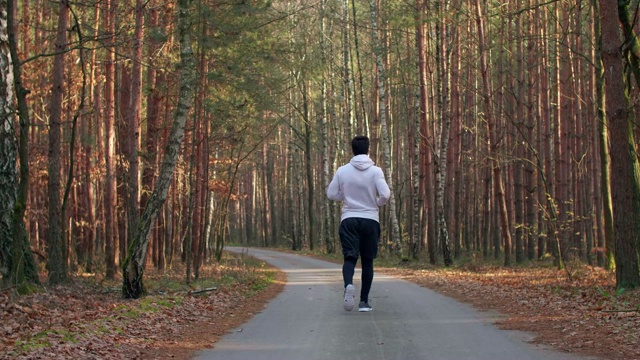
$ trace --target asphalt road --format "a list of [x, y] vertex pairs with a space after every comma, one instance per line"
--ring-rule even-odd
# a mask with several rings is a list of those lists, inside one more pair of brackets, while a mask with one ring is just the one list
[[[218, 341], [214, 348], [198, 352], [195, 359], [244, 360], [323, 360], [327, 359], [372, 360], [385, 359], [472, 360], [560, 360], [581, 359], [574, 355], [556, 352], [528, 343], [531, 336], [520, 332], [500, 330], [491, 323], [490, 315], [429, 290], [390, 276], [376, 274], [370, 296], [370, 302], [374, 309], [372, 312], [345, 311], [342, 306], [343, 289], [340, 265], [303, 256], [250, 248], [248, 254], [268, 262], [284, 271], [289, 279], [285, 288], [265, 309], [251, 320]], [[354, 280], [358, 295], [360, 286], [358, 269]], [[228, 248], [232, 251], [242, 251], [238, 248]]]

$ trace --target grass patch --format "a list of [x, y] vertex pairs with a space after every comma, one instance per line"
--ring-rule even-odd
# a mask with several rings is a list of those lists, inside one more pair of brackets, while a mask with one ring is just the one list
[[65, 329], [52, 329], [40, 332], [28, 339], [21, 341], [20, 340], [16, 342], [16, 350], [19, 352], [26, 352], [49, 347], [52, 345], [50, 339], [55, 337], [59, 341], [71, 343], [77, 343], [78, 341], [75, 336], [76, 335]]
[[250, 294], [252, 295], [265, 289], [275, 281], [275, 272], [271, 271], [263, 271], [256, 275], [258, 275], [250, 284]]
[[173, 303], [168, 299], [164, 299], [160, 297], [156, 296], [146, 297], [141, 299], [138, 305], [139, 310], [144, 313], [151, 312], [157, 312], [165, 308], [173, 308]]

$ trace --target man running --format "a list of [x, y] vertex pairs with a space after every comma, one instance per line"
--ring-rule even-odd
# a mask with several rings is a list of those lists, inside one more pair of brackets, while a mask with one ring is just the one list
[[342, 269], [345, 289], [343, 306], [346, 311], [351, 311], [355, 305], [355, 296], [356, 290], [353, 284], [353, 278], [357, 261], [361, 256], [362, 278], [362, 287], [360, 293], [359, 311], [364, 312], [373, 311], [368, 298], [372, 283], [374, 273], [373, 266], [373, 260], [377, 255], [380, 234], [379, 213], [379, 207], [384, 205], [390, 197], [390, 190], [385, 180], [383, 172], [368, 156], [369, 148], [369, 138], [365, 136], [355, 136], [351, 142], [353, 156], [348, 164], [341, 166], [336, 172], [333, 179], [327, 189], [327, 195], [329, 199], [343, 202], [340, 228], [339, 232], [344, 260]]

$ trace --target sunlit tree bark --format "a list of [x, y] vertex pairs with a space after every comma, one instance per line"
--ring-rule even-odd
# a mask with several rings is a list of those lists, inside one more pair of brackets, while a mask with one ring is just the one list
[[386, 91], [385, 87], [386, 79], [386, 75], [383, 60], [384, 51], [379, 38], [377, 17], [378, 7], [375, 0], [370, 0], [369, 4], [372, 28], [374, 53], [375, 53], [377, 69], [376, 80], [376, 88], [378, 89], [379, 117], [381, 132], [382, 149], [384, 157], [386, 179], [391, 191], [391, 196], [389, 202], [389, 207], [392, 230], [392, 241], [395, 253], [402, 254], [402, 246], [400, 238], [400, 229], [397, 217], [396, 208], [396, 201], [394, 195], [391, 152], [390, 145], [390, 141], [387, 124]]
[[150, 230], [167, 197], [182, 142], [187, 117], [192, 104], [196, 80], [195, 75], [193, 52], [191, 45], [191, 21], [190, 16], [191, 0], [179, 0], [177, 8], [178, 26], [178, 37], [180, 45], [180, 94], [174, 119], [156, 185], [142, 214], [126, 260], [123, 266], [123, 296], [130, 298], [138, 298], [144, 294], [143, 277], [146, 261], [146, 256]]
[[637, 211], [640, 206], [640, 170], [636, 153], [633, 132], [633, 124], [631, 120], [631, 110], [624, 80], [623, 57], [621, 50], [622, 39], [618, 20], [617, 5], [610, 1], [600, 0], [600, 13], [602, 32], [602, 59], [604, 68], [608, 69], [604, 73], [606, 97], [606, 116], [611, 142], [611, 184], [615, 246], [616, 276], [616, 284], [618, 288], [634, 288], [640, 286], [640, 276], [638, 259], [637, 240], [640, 235], [640, 216]]
[[116, 263], [116, 259], [118, 248], [118, 232], [116, 226], [116, 173], [115, 132], [115, 49], [114, 45], [115, 41], [115, 24], [116, 4], [116, 0], [107, 0], [107, 4], [104, 19], [106, 32], [108, 36], [107, 41], [107, 52], [106, 59], [104, 63], [104, 137], [105, 177], [104, 182], [105, 194], [104, 203], [105, 231], [105, 248], [106, 278], [113, 279], [117, 270]]
[[[593, 0], [594, 16], [594, 30], [597, 37], [595, 47], [595, 75], [597, 98], [598, 144], [600, 160], [600, 195], [602, 207], [603, 229], [601, 233], [602, 238], [598, 240], [599, 254], [602, 254], [602, 248], [605, 248], [604, 257], [600, 260], [606, 269], [613, 269], [615, 266], [615, 253], [613, 231], [613, 219], [610, 180], [611, 170], [610, 166], [609, 143], [608, 129], [606, 125], [605, 108], [604, 69], [602, 61], [602, 36], [599, 0]], [[599, 213], [595, 215], [599, 218]]]

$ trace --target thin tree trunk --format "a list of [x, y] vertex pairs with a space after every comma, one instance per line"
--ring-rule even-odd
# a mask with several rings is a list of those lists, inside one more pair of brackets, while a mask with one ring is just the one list
[[413, 213], [411, 239], [411, 244], [412, 248], [409, 249], [409, 256], [415, 259], [418, 258], [422, 243], [421, 218], [425, 215], [423, 203], [424, 204], [421, 184], [422, 180], [420, 176], [421, 165], [421, 159], [420, 146], [422, 142], [421, 131], [421, 123], [424, 117], [422, 97], [423, 88], [422, 79], [422, 62], [426, 54], [421, 54], [420, 49], [424, 49], [423, 40], [424, 25], [422, 22], [424, 15], [420, 0], [416, 0], [416, 31], [415, 29], [416, 47], [418, 50], [418, 57], [417, 62], [419, 67], [418, 72], [421, 80], [417, 95], [415, 123], [413, 125], [413, 165], [412, 169], [413, 185], [412, 199]]
[[[525, 199], [524, 172], [525, 161], [524, 159], [525, 153], [521, 138], [525, 135], [524, 130], [525, 124], [524, 109], [526, 100], [524, 96], [525, 70], [523, 62], [525, 61], [522, 41], [517, 41], [515, 45], [516, 59], [516, 71], [515, 98], [516, 114], [517, 118], [512, 125], [518, 129], [517, 134], [514, 138], [516, 159], [512, 167], [511, 171], [513, 175], [514, 183], [513, 191], [514, 199], [513, 207], [514, 211], [515, 241], [515, 247], [516, 263], [521, 264], [525, 259], [525, 228], [526, 228], [524, 216], [525, 211], [524, 204]], [[514, 20], [514, 34], [522, 34], [522, 16], [515, 16]], [[519, 9], [521, 5], [520, 1], [513, 3], [514, 9]], [[528, 138], [523, 140], [530, 141]]]
[[269, 194], [272, 189], [269, 186], [268, 178], [270, 177], [268, 146], [267, 142], [265, 141], [262, 148], [262, 182], [261, 180], [262, 188], [262, 193], [261, 193], [263, 209], [262, 220], [263, 220], [262, 227], [262, 231], [264, 235], [264, 246], [268, 247], [275, 245], [274, 239], [272, 239], [271, 228], [271, 221], [272, 210], [270, 207], [271, 203], [269, 201]]
[[[353, 126], [356, 118], [356, 106], [354, 102], [354, 88], [352, 72], [350, 70], [351, 57], [350, 46], [350, 41], [349, 4], [348, 0], [343, 0], [342, 4], [343, 8], [342, 19], [343, 25], [341, 29], [343, 45], [342, 63], [343, 67], [343, 81], [345, 100], [345, 113], [348, 117], [347, 123]], [[361, 132], [360, 128], [357, 132]]]
[[[187, 218], [186, 222], [187, 226], [183, 248], [186, 266], [186, 276], [185, 280], [188, 285], [191, 281], [193, 258], [193, 248], [192, 246], [194, 241], [193, 232], [193, 228], [195, 204], [195, 186], [194, 173], [196, 170], [196, 149], [199, 113], [199, 105], [197, 97], [196, 98], [194, 115], [193, 117], [191, 143], [189, 161], [189, 168], [187, 185], [188, 189], [188, 195]], [[199, 93], [197, 86], [195, 93]]]
[[123, 266], [123, 295], [127, 298], [139, 298], [144, 292], [143, 280], [150, 229], [165, 201], [171, 184], [183, 137], [186, 120], [193, 101], [194, 90], [196, 83], [193, 53], [191, 46], [191, 29], [190, 10], [191, 0], [178, 0], [178, 33], [180, 45], [180, 94], [174, 119], [157, 182], [146, 206], [142, 214], [126, 260]]
[[[303, 80], [303, 86], [302, 90], [303, 102], [304, 131], [305, 151], [305, 165], [307, 181], [307, 208], [308, 214], [314, 214], [314, 187], [311, 151], [311, 139], [312, 133], [309, 114], [309, 107], [306, 81]], [[313, 251], [315, 247], [315, 216], [308, 216], [308, 232], [309, 250]]]
[[[87, 123], [86, 130], [82, 136], [83, 140], [84, 157], [83, 161], [85, 169], [83, 176], [82, 186], [86, 195], [83, 204], [86, 214], [83, 218], [86, 225], [84, 226], [86, 235], [84, 241], [86, 245], [85, 271], [92, 273], [94, 270], [94, 260], [97, 229], [96, 212], [96, 187], [91, 177], [94, 172], [94, 166], [93, 161], [96, 151], [96, 147], [91, 139], [100, 138], [94, 135], [99, 132], [93, 129], [99, 128], [98, 119], [102, 119], [99, 110], [87, 116]], [[96, 51], [92, 51], [91, 54], [90, 64], [91, 70], [89, 87], [90, 91], [89, 99], [93, 102], [91, 106], [96, 109], [102, 109], [101, 103], [101, 99], [96, 82], [97, 69], [96, 62]], [[96, 28], [100, 30], [100, 18], [101, 14], [100, 9], [95, 9], [94, 20]]]
[[478, 49], [480, 53], [480, 68], [483, 86], [483, 95], [485, 107], [485, 113], [489, 142], [488, 146], [492, 164], [493, 172], [492, 180], [494, 187], [494, 195], [498, 212], [501, 232], [504, 244], [505, 254], [504, 263], [506, 267], [511, 265], [510, 251], [512, 242], [508, 220], [507, 208], [504, 193], [504, 186], [502, 178], [499, 156], [500, 155], [499, 144], [495, 135], [496, 130], [492, 113], [491, 92], [491, 87], [489, 83], [489, 78], [487, 70], [484, 27], [480, 0], [475, 0], [476, 12], [476, 21], [478, 29]]
[[[528, 90], [528, 99], [526, 120], [525, 122], [527, 142], [529, 146], [526, 152], [526, 157], [524, 169], [525, 175], [525, 196], [526, 219], [527, 257], [530, 260], [534, 260], [536, 256], [537, 235], [538, 231], [537, 224], [537, 212], [536, 201], [537, 175], [535, 165], [535, 145], [537, 141], [534, 134], [536, 123], [536, 118], [539, 118], [537, 103], [536, 84], [535, 78], [536, 72], [536, 62], [539, 49], [537, 45], [537, 41], [530, 40], [528, 44], [526, 68], [524, 75], [526, 79], [525, 83]], [[535, 14], [531, 13], [528, 17], [528, 25], [532, 39], [535, 35], [537, 30], [535, 24], [534, 18]], [[542, 128], [538, 127], [538, 135], [542, 132]], [[526, 3], [531, 6], [531, 0]], [[538, 143], [538, 154], [540, 149]]]
[[558, 70], [557, 77], [558, 116], [554, 133], [555, 137], [554, 161], [557, 165], [555, 174], [556, 194], [557, 206], [559, 210], [558, 217], [558, 243], [555, 255], [558, 268], [562, 269], [570, 247], [569, 242], [573, 219], [571, 215], [572, 208], [571, 204], [570, 167], [571, 156], [570, 139], [573, 112], [571, 108], [572, 87], [571, 82], [572, 74], [570, 60], [568, 32], [569, 20], [568, 11], [562, 8], [563, 3], [556, 3], [556, 15], [559, 20], [560, 39], [556, 45], [558, 49], [556, 60]]
[[299, 213], [296, 200], [297, 198], [294, 188], [299, 185], [295, 162], [295, 155], [297, 152], [292, 141], [290, 139], [288, 146], [288, 158], [289, 168], [288, 172], [289, 176], [288, 182], [289, 184], [287, 191], [288, 201], [292, 210], [291, 213], [291, 226], [290, 230], [291, 244], [291, 250], [300, 250], [300, 241], [298, 237], [298, 218], [297, 214]]
[[[360, 54], [359, 41], [357, 19], [356, 4], [356, 0], [351, 1], [352, 4], [354, 36], [354, 42], [358, 76], [359, 90], [360, 88], [359, 96], [362, 114], [360, 121], [358, 121], [358, 130], [362, 132], [365, 135], [370, 136], [369, 131], [370, 129], [367, 109], [365, 105], [364, 86], [362, 71], [361, 58]], [[357, 114], [357, 105], [356, 108], [356, 117], [358, 117]]]
[[[276, 185], [275, 177], [277, 173], [276, 167], [277, 157], [273, 145], [270, 151], [271, 155], [267, 159], [267, 178], [266, 184], [269, 189], [267, 200], [269, 204], [269, 209], [271, 209], [269, 228], [268, 231], [273, 242], [276, 246], [280, 246], [282, 240], [277, 233], [277, 224], [278, 220], [277, 215], [278, 209], [276, 201], [279, 190]], [[318, 239], [322, 236], [318, 235]]]
[[[153, 56], [150, 56], [149, 65], [146, 76], [147, 80], [146, 86], [148, 90], [146, 98], [147, 109], [146, 110], [146, 136], [144, 146], [144, 154], [142, 157], [143, 164], [142, 183], [140, 195], [140, 206], [145, 207], [153, 187], [158, 165], [158, 141], [159, 131], [160, 109], [162, 99], [159, 87], [163, 85], [160, 79], [160, 75], [156, 70], [157, 65]], [[151, 242], [154, 256], [153, 263], [158, 266], [160, 256], [159, 247], [160, 243], [158, 233], [158, 231], [152, 231], [151, 238]], [[158, 14], [156, 9], [151, 7], [149, 13], [149, 26], [154, 27], [158, 27]], [[149, 48], [149, 54], [155, 54], [158, 48], [158, 44], [148, 32], [146, 42], [150, 43]]]
[[[203, 113], [203, 117], [206, 121], [202, 121], [198, 157], [199, 169], [198, 184], [199, 198], [198, 211], [199, 215], [198, 219], [198, 231], [196, 238], [198, 243], [194, 253], [196, 254], [194, 262], [194, 276], [197, 281], [200, 277], [200, 269], [202, 264], [205, 260], [206, 251], [206, 247], [208, 240], [208, 230], [210, 227], [209, 204], [211, 195], [209, 189], [209, 164], [210, 160], [209, 156], [209, 124]], [[207, 81], [205, 76], [202, 76], [201, 86], [203, 95], [207, 93]], [[203, 64], [202, 73], [208, 73], [208, 63], [204, 62], [206, 57], [202, 56], [202, 62]], [[207, 34], [207, 29], [205, 28], [202, 33], [205, 37]]]
[[603, 232], [604, 238], [598, 242], [599, 253], [602, 253], [602, 247], [606, 248], [605, 255], [603, 262], [605, 269], [610, 270], [615, 268], [615, 250], [614, 246], [613, 221], [612, 203], [610, 181], [611, 172], [609, 150], [609, 138], [605, 115], [605, 106], [604, 69], [602, 61], [602, 49], [603, 45], [602, 40], [601, 21], [599, 4], [599, 0], [593, 0], [594, 16], [594, 31], [597, 37], [596, 42], [595, 65], [597, 100], [597, 110], [598, 132], [600, 163], [600, 190], [602, 202], [603, 216]]
[[[461, 194], [462, 172], [461, 165], [463, 136], [462, 97], [460, 93], [460, 50], [461, 48], [459, 34], [460, 32], [457, 26], [451, 26], [452, 47], [450, 61], [450, 77], [451, 129], [449, 135], [449, 149], [447, 155], [447, 201], [446, 206], [450, 232], [454, 245], [454, 257], [457, 258], [461, 256], [462, 248], [461, 227], [464, 214], [460, 205]], [[460, 3], [456, 1], [453, 5], [454, 11], [459, 11]]]
[[423, 197], [423, 214], [424, 218], [422, 224], [424, 229], [422, 239], [426, 241], [430, 263], [434, 265], [437, 261], [436, 246], [435, 204], [433, 186], [434, 188], [433, 161], [433, 138], [429, 116], [430, 105], [427, 78], [426, 27], [423, 20], [426, 12], [426, 0], [416, 0], [416, 4], [418, 11], [418, 20], [417, 39], [419, 78], [420, 100], [420, 155], [421, 159], [420, 164], [422, 181], [420, 193]]
[[[71, 231], [71, 223], [72, 219], [68, 217], [67, 212], [69, 196], [72, 190], [73, 181], [75, 177], [76, 158], [75, 148], [77, 128], [77, 122], [83, 110], [86, 97], [87, 77], [83, 51], [84, 49], [84, 40], [78, 18], [74, 12], [69, 8], [70, 13], [73, 15], [74, 21], [72, 28], [78, 35], [79, 60], [80, 70], [82, 75], [81, 88], [79, 95], [80, 101], [71, 123], [71, 128], [69, 144], [69, 158], [66, 182], [62, 198], [61, 207], [61, 214], [63, 214], [62, 229], [63, 238], [67, 241], [67, 263], [68, 265], [74, 254], [71, 251], [74, 247], [72, 243]], [[67, 112], [70, 117], [70, 107]], [[67, 86], [70, 88], [71, 84]]]
[[[320, 32], [320, 41], [322, 68], [323, 68], [321, 84], [321, 121], [322, 143], [322, 189], [327, 189], [330, 181], [329, 164], [329, 146], [328, 131], [327, 108], [327, 90], [326, 71], [324, 71], [327, 65], [327, 59], [325, 39], [325, 14], [326, 0], [321, 0], [320, 7], [320, 23], [321, 27]], [[330, 254], [334, 252], [331, 236], [330, 219], [331, 219], [330, 204], [331, 203], [327, 197], [323, 197], [324, 200], [322, 205], [323, 211], [323, 242], [325, 246], [325, 250]], [[349, 93], [347, 88], [347, 94]]]
[[[588, 160], [584, 150], [588, 145], [588, 139], [584, 139], [582, 133], [588, 129], [585, 125], [585, 116], [582, 110], [582, 102], [573, 100], [573, 122], [571, 127], [570, 144], [571, 150], [570, 177], [572, 205], [573, 221], [572, 241], [573, 253], [575, 261], [589, 261], [585, 252], [587, 236], [584, 206], [590, 203], [590, 198], [586, 196], [585, 175]], [[585, 98], [582, 74], [582, 56], [572, 56], [573, 81], [572, 85], [573, 91], [573, 99], [580, 99]], [[582, 0], [577, 0], [574, 12], [573, 10], [574, 34], [583, 34], [582, 9]], [[571, 47], [576, 54], [585, 54], [580, 35], [573, 35]]]
[[107, 57], [104, 66], [104, 71], [105, 79], [104, 86], [105, 128], [104, 133], [105, 137], [104, 141], [105, 171], [105, 182], [104, 186], [105, 190], [104, 208], [105, 222], [105, 251], [106, 273], [107, 279], [114, 279], [117, 269], [116, 265], [117, 247], [119, 242], [118, 237], [118, 232], [116, 226], [116, 184], [115, 123], [115, 50], [115, 15], [117, 6], [115, 0], [107, 0], [107, 9], [105, 12], [105, 27], [108, 38], [107, 53]]
[[379, 115], [381, 128], [382, 142], [382, 150], [384, 154], [385, 173], [389, 187], [391, 190], [391, 196], [389, 202], [390, 219], [391, 219], [393, 250], [397, 254], [402, 254], [402, 248], [399, 225], [396, 210], [396, 202], [394, 194], [393, 179], [391, 160], [390, 138], [388, 132], [386, 116], [387, 111], [386, 106], [386, 93], [385, 89], [386, 75], [383, 63], [383, 49], [378, 35], [377, 14], [378, 10], [377, 5], [375, 0], [369, 0], [373, 39], [373, 45], [376, 58], [377, 69], [376, 80], [376, 87], [379, 93], [378, 101], [379, 105]]
[[50, 113], [49, 124], [48, 195], [49, 236], [47, 269], [49, 273], [49, 283], [58, 284], [64, 282], [67, 278], [67, 248], [62, 229], [61, 196], [61, 166], [60, 162], [61, 152], [61, 124], [63, 91], [64, 63], [67, 40], [67, 27], [69, 15], [69, 5], [67, 0], [62, 0], [59, 5], [58, 24], [56, 39], [56, 54], [54, 58], [53, 73], [53, 79], [49, 109]]
[[450, 127], [450, 105], [449, 88], [450, 76], [448, 63], [450, 59], [447, 45], [448, 35], [448, 30], [443, 17], [447, 12], [447, 0], [441, 0], [438, 4], [438, 14], [442, 17], [437, 27], [439, 49], [438, 54], [439, 88], [438, 95], [441, 119], [440, 147], [438, 151], [435, 169], [436, 174], [435, 183], [435, 192], [437, 219], [438, 239], [443, 251], [443, 258], [445, 266], [450, 266], [453, 262], [450, 249], [449, 232], [445, 215], [445, 189], [447, 169], [447, 158]]
[[125, 176], [126, 182], [126, 190], [127, 234], [128, 244], [133, 238], [137, 230], [140, 207], [139, 168], [140, 115], [141, 109], [142, 85], [143, 37], [144, 5], [143, 0], [136, 0], [134, 36], [131, 77], [131, 87], [128, 111], [124, 114], [127, 122], [127, 136], [127, 148], [125, 153], [128, 161], [128, 165]]

